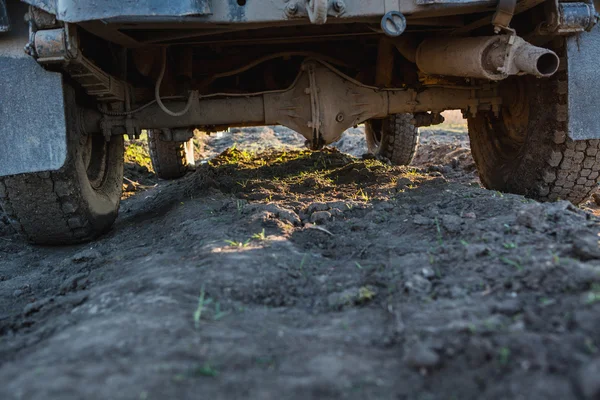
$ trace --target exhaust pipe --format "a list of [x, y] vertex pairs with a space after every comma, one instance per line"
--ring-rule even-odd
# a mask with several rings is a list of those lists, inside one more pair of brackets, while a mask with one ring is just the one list
[[441, 75], [496, 80], [502, 80], [511, 75], [530, 74], [539, 77], [548, 77], [552, 75], [558, 70], [559, 58], [553, 51], [531, 45], [518, 36], [500, 35], [499, 36], [441, 39], [427, 39], [419, 45], [416, 55], [416, 62], [419, 69], [423, 72], [430, 75]]

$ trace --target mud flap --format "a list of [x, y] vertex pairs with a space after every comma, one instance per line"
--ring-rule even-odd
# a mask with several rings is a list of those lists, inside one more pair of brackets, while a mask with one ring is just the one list
[[571, 139], [578, 140], [600, 139], [600, 64], [599, 60], [600, 50], [600, 26], [596, 25], [590, 33], [586, 32], [567, 38], [568, 84], [568, 134]]
[[19, 58], [0, 56], [0, 70], [2, 74], [0, 81], [0, 176], [60, 169], [65, 162], [67, 153], [66, 136], [66, 125], [62, 78], [61, 74], [44, 70], [35, 60], [29, 57]]
[[0, 0], [0, 32], [6, 32], [10, 30], [10, 21], [8, 17], [8, 14], [5, 0]]

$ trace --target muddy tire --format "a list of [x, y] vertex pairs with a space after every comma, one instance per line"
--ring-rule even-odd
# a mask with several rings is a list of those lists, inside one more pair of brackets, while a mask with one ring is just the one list
[[[564, 68], [548, 79], [538, 79], [531, 77], [521, 77], [508, 79], [500, 84], [500, 94], [503, 99], [503, 105], [497, 118], [492, 112], [480, 113], [474, 117], [468, 118], [468, 122], [472, 153], [482, 182], [486, 188], [500, 191], [521, 194], [542, 201], [562, 199], [578, 204], [585, 200], [597, 186], [600, 168], [599, 140], [589, 140], [573, 141], [567, 137], [567, 74]], [[561, 65], [566, 65], [566, 61], [562, 57]]]
[[389, 159], [393, 165], [407, 165], [411, 163], [415, 155], [418, 145], [419, 133], [418, 128], [411, 123], [412, 118], [412, 114], [395, 114], [384, 119], [370, 120], [366, 122], [365, 127], [366, 140], [369, 153]]
[[79, 114], [73, 89], [65, 87], [65, 100], [67, 127], [67, 156], [65, 164], [60, 170], [16, 175], [0, 178], [0, 205], [14, 228], [27, 240], [36, 244], [72, 244], [91, 240], [108, 230], [112, 225], [117, 216], [122, 190], [124, 142], [122, 136], [115, 136], [107, 143], [102, 135], [87, 135], [80, 129]]
[[148, 139], [150, 156], [155, 172], [160, 179], [170, 180], [179, 178], [184, 176], [189, 169], [194, 163], [194, 155], [193, 138], [185, 142], [163, 141], [160, 136], [160, 130], [151, 129], [147, 131], [148, 133]]

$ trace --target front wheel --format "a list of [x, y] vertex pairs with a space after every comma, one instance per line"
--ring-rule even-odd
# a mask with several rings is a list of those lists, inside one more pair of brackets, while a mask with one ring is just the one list
[[514, 77], [501, 82], [499, 90], [504, 103], [498, 116], [488, 111], [468, 118], [469, 133], [473, 157], [482, 183], [489, 189], [521, 194], [541, 201], [563, 199], [578, 204], [585, 200], [597, 186], [600, 169], [600, 159], [599, 140], [586, 140], [574, 141], [567, 137], [568, 108], [567, 103], [567, 73], [564, 69], [548, 79], [539, 79], [532, 77]]
[[36, 244], [72, 244], [90, 240], [109, 230], [117, 216], [122, 190], [124, 142], [122, 136], [114, 136], [108, 143], [102, 135], [87, 135], [81, 129], [80, 118], [73, 88], [65, 87], [65, 102], [67, 129], [67, 157], [64, 165], [60, 170], [16, 175], [0, 178], [0, 205], [14, 228], [29, 241]]

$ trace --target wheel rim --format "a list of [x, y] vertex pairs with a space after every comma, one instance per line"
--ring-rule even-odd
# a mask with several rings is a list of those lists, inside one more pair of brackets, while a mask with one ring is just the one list
[[97, 135], [88, 135], [83, 151], [82, 156], [88, 179], [92, 187], [97, 190], [102, 186], [106, 179], [108, 171], [108, 149], [109, 143], [105, 140], [103, 136]]
[[370, 126], [370, 134], [374, 148], [378, 151], [381, 147], [383, 135], [383, 120], [372, 120], [368, 122]]

